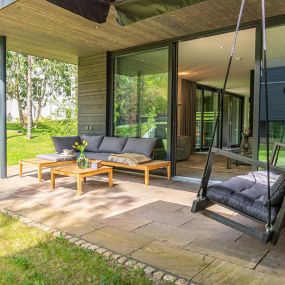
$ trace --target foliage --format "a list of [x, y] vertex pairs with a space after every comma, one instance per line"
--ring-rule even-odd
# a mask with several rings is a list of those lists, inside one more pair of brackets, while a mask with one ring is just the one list
[[[16, 99], [18, 103], [18, 107], [20, 122], [24, 127], [25, 117], [33, 115], [31, 110], [36, 110], [36, 115], [32, 118], [34, 123], [37, 123], [41, 116], [42, 109], [45, 107], [48, 101], [52, 102], [57, 105], [59, 110], [57, 114], [61, 118], [68, 118], [68, 112], [70, 113], [69, 117], [73, 117], [77, 107], [77, 83], [77, 67], [73, 65], [53, 60], [44, 59], [25, 55], [20, 53], [8, 52], [7, 57], [7, 93], [9, 99]], [[27, 108], [28, 83], [30, 74], [31, 76], [31, 92], [32, 108]], [[63, 112], [63, 106], [67, 107], [67, 111]], [[30, 61], [31, 65], [28, 69], [29, 64]]]
[[[120, 135], [123, 131], [124, 135], [129, 127], [129, 134], [126, 136], [143, 136], [144, 134], [140, 127], [146, 121], [149, 129], [154, 128], [156, 119], [161, 116], [166, 117], [167, 113], [168, 87], [168, 73], [159, 73], [155, 74], [144, 75], [140, 77], [117, 74], [115, 78], [115, 87], [114, 118], [116, 129], [116, 134]], [[125, 126], [122, 130], [121, 126]], [[117, 133], [117, 129], [119, 133]]]
[[77, 150], [80, 151], [81, 154], [83, 154], [88, 144], [88, 142], [84, 140], [83, 139], [82, 143], [75, 142], [73, 146], [72, 147]]
[[141, 271], [133, 270], [128, 270], [111, 263], [109, 263], [98, 254], [94, 255], [89, 251], [71, 244], [62, 237], [56, 238], [38, 229], [27, 226], [3, 214], [0, 214], [0, 284], [11, 285], [17, 284], [28, 285], [36, 284], [41, 285], [69, 284], [102, 285], [149, 285], [154, 283], [146, 279]]

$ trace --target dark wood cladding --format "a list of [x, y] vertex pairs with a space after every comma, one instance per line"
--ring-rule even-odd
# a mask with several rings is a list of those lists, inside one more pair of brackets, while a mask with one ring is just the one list
[[[77, 64], [77, 58], [90, 56], [107, 51], [115, 51], [136, 46], [163, 41], [179, 37], [227, 27], [235, 25], [240, 6], [240, 0], [209, 0], [140, 21], [136, 23], [123, 27], [117, 24], [114, 7], [111, 7], [106, 23], [98, 24], [43, 0], [19, 0], [0, 11], [0, 34], [7, 36], [8, 40], [8, 50], [20, 51], [27, 54], [64, 61]], [[260, 21], [260, 0], [251, 0], [246, 2], [245, 9], [242, 22]], [[285, 0], [271, 0], [266, 2], [266, 11], [268, 17], [276, 16], [285, 14]]]
[[106, 69], [107, 53], [101, 53], [90, 57], [79, 58], [78, 71], [78, 130], [79, 134], [88, 134], [105, 135], [106, 129], [106, 77], [107, 79]]

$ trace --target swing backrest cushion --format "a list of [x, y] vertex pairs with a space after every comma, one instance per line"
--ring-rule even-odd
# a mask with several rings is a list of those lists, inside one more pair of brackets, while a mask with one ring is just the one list
[[[277, 206], [282, 204], [285, 194], [285, 175], [274, 175], [278, 177], [273, 185], [271, 185], [271, 205], [273, 206]], [[268, 200], [267, 196], [265, 196], [264, 203], [267, 207], [268, 204]], [[275, 174], [271, 174], [271, 176], [273, 175]]]
[[[207, 198], [214, 202], [221, 203], [246, 214], [256, 218], [257, 219], [266, 222], [268, 214], [268, 209], [266, 205], [267, 201], [267, 175], [265, 171], [257, 171], [248, 174], [234, 177], [221, 183], [211, 185], [207, 189], [206, 194]], [[278, 187], [278, 192], [271, 193], [274, 198], [272, 201], [272, 221], [274, 221], [279, 210], [282, 199], [284, 196], [284, 190], [280, 191], [281, 188]], [[274, 190], [273, 186], [280, 177], [280, 175], [270, 174], [272, 190]]]

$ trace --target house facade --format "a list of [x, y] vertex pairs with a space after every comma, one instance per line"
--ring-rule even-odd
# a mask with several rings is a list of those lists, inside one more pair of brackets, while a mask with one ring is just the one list
[[[111, 7], [106, 23], [100, 24], [95, 23], [45, 1], [19, 0], [0, 10], [0, 34], [7, 40], [7, 49], [34, 55], [78, 64], [78, 134], [101, 134], [113, 136], [146, 137], [159, 138], [154, 154], [154, 158], [171, 160], [173, 176], [191, 176], [185, 169], [183, 162], [187, 162], [192, 154], [205, 152], [208, 148], [221, 97], [221, 91], [231, 48], [235, 26], [240, 6], [240, 1], [231, 0], [207, 1], [197, 1], [192, 5], [154, 16], [123, 27], [117, 24], [115, 10]], [[243, 132], [250, 137], [250, 155], [257, 160], [264, 145], [264, 108], [262, 76], [260, 1], [247, 1], [245, 8], [237, 48], [222, 110], [221, 118], [214, 144], [219, 147], [234, 148], [243, 144]], [[285, 4], [282, 0], [267, 1], [267, 28], [269, 79], [270, 95], [272, 99], [270, 115], [271, 141], [279, 140], [283, 135], [285, 97], [283, 93], [285, 64]], [[6, 145], [5, 136], [1, 134], [1, 144]], [[2, 121], [5, 111], [1, 110]]]

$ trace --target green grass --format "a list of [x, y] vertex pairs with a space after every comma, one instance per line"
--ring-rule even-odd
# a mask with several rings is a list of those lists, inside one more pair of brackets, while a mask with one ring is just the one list
[[[278, 166], [284, 167], [285, 165], [285, 150], [284, 148], [280, 150], [278, 158], [277, 165]], [[260, 144], [259, 156], [259, 160], [262, 161], [266, 161], [266, 146], [262, 144], [261, 146]], [[270, 146], [270, 155], [271, 157], [272, 147], [273, 149], [273, 144], [271, 145]]]
[[74, 122], [56, 121], [47, 121], [40, 122], [32, 131], [32, 138], [27, 140], [26, 135], [26, 129], [21, 127], [20, 123], [8, 123], [7, 128], [7, 139], [8, 165], [16, 165], [20, 159], [34, 158], [38, 154], [52, 153], [55, 152], [51, 137], [54, 135], [72, 135], [77, 134], [77, 130], [74, 126]]
[[8, 161], [8, 165], [13, 165], [17, 164], [20, 159], [33, 158], [38, 154], [49, 153], [53, 153], [54, 149], [52, 141], [50, 136], [43, 133], [37, 133], [33, 135], [32, 139], [27, 139], [25, 133], [18, 133], [15, 131], [7, 131], [7, 143]]
[[29, 227], [18, 221], [4, 214], [0, 214], [0, 284], [11, 285], [55, 285], [66, 284], [70, 285], [74, 284], [87, 285], [91, 284], [106, 285], [149, 285], [154, 283], [146, 279], [141, 271], [135, 270], [129, 270], [115, 265], [105, 260], [98, 254], [93, 254], [89, 251], [71, 244], [63, 238], [56, 238], [36, 228]]

